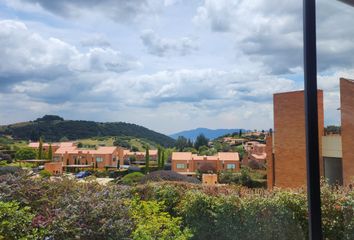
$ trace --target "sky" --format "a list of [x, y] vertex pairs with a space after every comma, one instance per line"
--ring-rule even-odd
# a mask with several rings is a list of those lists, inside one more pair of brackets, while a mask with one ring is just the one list
[[[91, 120], [104, 122], [119, 121], [135, 123], [166, 134], [199, 127], [223, 128], [268, 129], [273, 127], [273, 110], [272, 99], [274, 93], [303, 89], [303, 76], [302, 1], [294, 0], [128, 0], [63, 0], [59, 1], [37, 0], [1, 0], [0, 8], [0, 125], [36, 119], [46, 114], [53, 114], [74, 120]], [[318, 86], [324, 90], [325, 106], [325, 125], [340, 124], [339, 101], [339, 77], [354, 78], [354, 9], [340, 2], [331, 0], [317, 0]]]

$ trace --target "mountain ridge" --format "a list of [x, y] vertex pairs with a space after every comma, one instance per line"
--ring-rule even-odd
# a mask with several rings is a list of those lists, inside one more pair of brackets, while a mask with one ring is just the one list
[[154, 131], [142, 126], [135, 124], [123, 122], [100, 122], [80, 120], [67, 120], [55, 115], [45, 115], [44, 117], [36, 119], [36, 120], [0, 126], [0, 135], [9, 135], [16, 139], [37, 141], [41, 136], [47, 141], [59, 141], [65, 138], [68, 140], [73, 140], [103, 136], [130, 136], [140, 138], [144, 138], [166, 147], [169, 147], [174, 145], [175, 140], [168, 136]]
[[248, 130], [236, 128], [234, 129], [219, 129], [199, 128], [194, 128], [196, 129], [192, 129], [179, 132], [172, 134], [168, 135], [172, 138], [176, 139], [180, 136], [182, 136], [193, 141], [195, 140], [198, 135], [203, 134], [205, 134], [203, 135], [211, 140], [212, 140], [218, 137], [222, 136], [226, 134], [242, 131], [242, 132], [246, 132]]

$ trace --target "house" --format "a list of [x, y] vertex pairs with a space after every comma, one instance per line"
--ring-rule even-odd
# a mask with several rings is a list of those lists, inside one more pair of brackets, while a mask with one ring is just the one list
[[[304, 91], [296, 91], [292, 92], [280, 93], [274, 94], [274, 132], [268, 135], [266, 141], [267, 165], [267, 179], [269, 188], [276, 187], [284, 187], [289, 188], [306, 186], [306, 153]], [[354, 139], [354, 81], [342, 78], [340, 80], [340, 90], [341, 134], [332, 135], [325, 135], [324, 128], [323, 91], [318, 89], [318, 117], [319, 159], [311, 159], [311, 161], [319, 161], [320, 167], [320, 174], [324, 177], [332, 184], [338, 184], [347, 186], [352, 183], [354, 175], [354, 151], [353, 147]]]
[[[128, 162], [133, 161], [137, 164], [145, 164], [145, 160], [146, 152], [138, 152], [140, 151], [134, 152], [126, 149], [120, 148], [119, 148], [118, 152], [119, 158], [121, 161], [121, 165], [124, 165], [124, 162]], [[150, 148], [149, 153], [150, 160], [155, 161], [157, 160], [158, 156], [158, 151]]]
[[73, 168], [96, 168], [100, 169], [111, 168], [116, 168], [119, 164], [118, 151], [118, 147], [107, 147], [103, 146], [96, 149], [81, 149], [74, 146], [63, 146], [58, 148], [53, 155], [53, 162], [62, 162], [64, 168], [68, 169]]
[[[42, 143], [42, 150], [44, 154], [48, 154], [50, 146], [52, 147], [52, 153], [54, 153], [58, 148], [68, 146], [74, 146], [74, 143], [72, 142], [55, 142], [50, 144], [48, 143]], [[38, 151], [40, 143], [38, 142], [30, 142], [28, 145], [28, 147], [34, 149], [36, 151]]]
[[236, 152], [220, 152], [213, 156], [200, 156], [196, 154], [192, 154], [191, 152], [172, 152], [172, 170], [181, 174], [192, 176], [196, 174], [196, 171], [209, 172], [231, 171], [234, 172], [239, 171], [240, 167], [240, 163], [239, 154]]
[[254, 161], [261, 165], [264, 165], [266, 162], [266, 155], [267, 157], [266, 150], [266, 144], [260, 143], [256, 141], [249, 141], [244, 144], [243, 147], [245, 151], [244, 158], [243, 156], [242, 162], [244, 165], [248, 165], [251, 161]]

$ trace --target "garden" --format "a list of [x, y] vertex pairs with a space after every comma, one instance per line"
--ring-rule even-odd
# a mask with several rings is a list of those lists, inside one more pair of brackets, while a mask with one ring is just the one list
[[[141, 183], [130, 185], [114, 182], [104, 186], [94, 181], [77, 182], [77, 180], [64, 177], [60, 179], [44, 177], [33, 178], [24, 170], [12, 168], [11, 171], [0, 171], [0, 239], [152, 239], [280, 239], [306, 239], [308, 234], [306, 193], [303, 189], [267, 191], [263, 189], [251, 189], [237, 185], [209, 186], [183, 181], [165, 181], [161, 178], [151, 177], [150, 181], [139, 178]], [[323, 225], [325, 239], [354, 239], [354, 191], [350, 189], [334, 188], [322, 183], [322, 203]]]

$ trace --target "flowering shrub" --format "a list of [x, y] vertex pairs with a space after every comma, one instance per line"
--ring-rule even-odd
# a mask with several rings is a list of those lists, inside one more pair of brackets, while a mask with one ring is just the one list
[[[104, 186], [98, 184], [94, 181], [84, 182], [66, 178], [58, 179], [32, 178], [24, 171], [0, 175], [0, 239], [42, 239], [46, 237], [54, 239], [213, 239], [280, 239], [306, 239], [308, 232], [308, 226], [307, 195], [305, 190], [285, 190], [277, 189], [270, 191], [263, 189], [249, 189], [238, 185], [210, 186], [181, 182], [152, 182], [130, 186], [111, 184]], [[322, 211], [324, 239], [353, 239], [354, 233], [354, 191], [350, 189], [332, 187], [322, 182]], [[17, 232], [10, 229], [22, 229]]]

